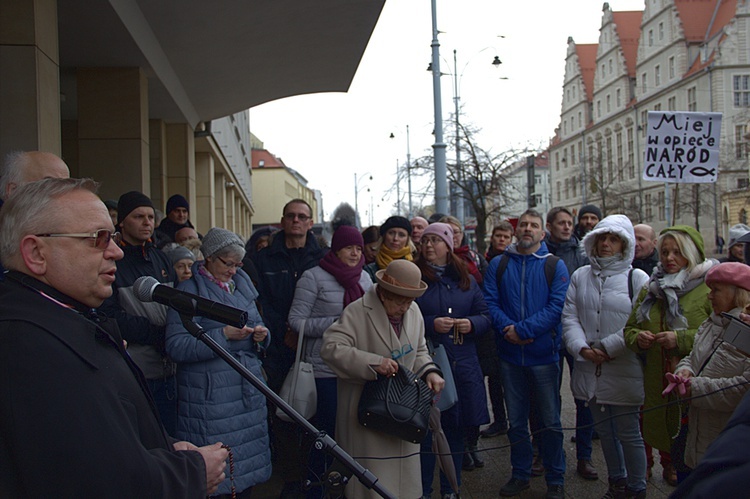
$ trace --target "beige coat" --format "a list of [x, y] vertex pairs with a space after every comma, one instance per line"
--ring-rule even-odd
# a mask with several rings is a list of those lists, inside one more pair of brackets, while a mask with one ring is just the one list
[[[750, 359], [729, 343], [721, 341], [724, 329], [729, 323], [728, 319], [712, 314], [701, 326], [696, 334], [693, 349], [689, 355], [681, 360], [675, 369], [675, 373], [684, 368], [694, 375], [691, 381], [691, 395], [696, 398], [690, 402], [688, 430], [685, 454], [685, 463], [692, 468], [696, 467], [708, 447], [725, 427], [733, 412], [748, 389], [748, 385], [733, 386], [750, 382]], [[729, 312], [736, 317], [741, 310], [735, 309]], [[713, 393], [704, 397], [699, 396]]]
[[[402, 349], [403, 345], [411, 344], [414, 350], [397, 361], [414, 372], [418, 372], [424, 365], [432, 362], [425, 343], [423, 318], [418, 306], [414, 302], [404, 315], [400, 339], [390, 324], [384, 308], [376, 294], [374, 286], [360, 299], [349, 305], [343, 312], [339, 320], [325, 331], [320, 355], [338, 376], [338, 399], [336, 429], [336, 440], [341, 447], [377, 476], [380, 482], [396, 497], [404, 499], [416, 499], [422, 496], [419, 450], [421, 446], [360, 426], [357, 417], [357, 407], [364, 383], [376, 379], [377, 375], [372, 367], [380, 364], [383, 357], [390, 358], [393, 350]], [[345, 491], [347, 499], [354, 499], [379, 496], [361, 485], [353, 476]], [[366, 459], [366, 457], [393, 457], [387, 460]]]

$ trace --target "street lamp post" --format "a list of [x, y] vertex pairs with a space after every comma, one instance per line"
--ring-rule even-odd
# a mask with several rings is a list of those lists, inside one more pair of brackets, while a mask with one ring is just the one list
[[355, 215], [357, 224], [361, 228], [360, 216], [358, 208], [358, 196], [361, 189], [365, 187], [359, 188], [358, 185], [358, 179], [365, 175], [369, 175], [368, 181], [373, 179], [372, 175], [368, 173], [364, 173], [359, 175], [355, 173], [354, 176], [354, 182], [355, 204]]
[[433, 145], [434, 152], [435, 172], [435, 206], [436, 212], [445, 214], [448, 210], [447, 172], [446, 159], [446, 145], [443, 140], [442, 119], [442, 112], [440, 75], [440, 62], [436, 7], [436, 0], [431, 0], [432, 22], [432, 70], [433, 82], [435, 142]]

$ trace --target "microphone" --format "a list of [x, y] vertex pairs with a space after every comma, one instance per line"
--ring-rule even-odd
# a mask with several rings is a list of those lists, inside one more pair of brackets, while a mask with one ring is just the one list
[[192, 316], [200, 316], [239, 328], [243, 327], [247, 324], [248, 312], [209, 300], [205, 298], [161, 284], [154, 278], [150, 276], [141, 276], [134, 282], [133, 289], [135, 297], [142, 302], [155, 302], [166, 305], [182, 314]]

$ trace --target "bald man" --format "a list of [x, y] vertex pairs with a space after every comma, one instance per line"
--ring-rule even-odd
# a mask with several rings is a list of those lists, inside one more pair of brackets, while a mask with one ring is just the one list
[[635, 249], [635, 256], [632, 263], [633, 267], [643, 270], [650, 276], [659, 259], [656, 247], [657, 238], [655, 230], [650, 226], [645, 224], [639, 224], [634, 226], [635, 238], [636, 238]]
[[429, 224], [427, 220], [422, 217], [417, 216], [411, 219], [410, 224], [412, 228], [411, 239], [415, 244], [419, 244], [421, 240], [421, 236], [423, 232]]
[[8, 154], [0, 172], [0, 200], [5, 201], [19, 186], [46, 178], [70, 178], [69, 168], [62, 159], [54, 154], [40, 151], [16, 151]]

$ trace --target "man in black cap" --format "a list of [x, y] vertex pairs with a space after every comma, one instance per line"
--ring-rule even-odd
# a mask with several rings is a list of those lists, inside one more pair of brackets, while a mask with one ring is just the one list
[[174, 434], [177, 412], [177, 404], [175, 378], [175, 365], [165, 354], [166, 306], [153, 302], [143, 303], [134, 296], [133, 285], [140, 276], [151, 276], [161, 283], [173, 286], [176, 281], [176, 274], [168, 257], [154, 246], [151, 238], [154, 231], [154, 208], [151, 199], [136, 190], [121, 195], [118, 202], [118, 228], [122, 235], [121, 249], [124, 253], [123, 259], [119, 262], [112, 296], [105, 300], [100, 310], [108, 316], [116, 319], [123, 338], [128, 342], [128, 352], [143, 373], [152, 392], [163, 423], [169, 434]]
[[186, 198], [179, 194], [175, 194], [168, 199], [165, 210], [166, 216], [161, 222], [155, 232], [156, 243], [157, 247], [161, 248], [170, 242], [175, 242], [175, 235], [178, 230], [188, 227], [195, 228], [189, 219], [189, 204]]
[[592, 204], [586, 204], [578, 211], [578, 223], [575, 232], [578, 239], [582, 241], [585, 234], [592, 230], [603, 217], [600, 208]]

